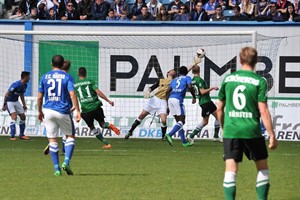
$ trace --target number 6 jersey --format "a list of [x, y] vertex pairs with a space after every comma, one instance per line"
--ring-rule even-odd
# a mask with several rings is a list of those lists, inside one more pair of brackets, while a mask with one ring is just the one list
[[218, 99], [226, 102], [225, 105], [223, 138], [254, 138], [261, 137], [260, 120], [260, 114], [258, 108], [258, 102], [267, 102], [267, 95], [266, 97], [267, 90], [267, 85], [266, 80], [259, 75], [252, 71], [240, 70], [226, 76], [223, 81], [218, 95]]

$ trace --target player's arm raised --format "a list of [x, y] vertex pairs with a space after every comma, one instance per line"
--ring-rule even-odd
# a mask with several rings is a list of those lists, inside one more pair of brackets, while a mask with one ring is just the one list
[[101, 90], [97, 89], [95, 90], [98, 96], [106, 101], [112, 106], [114, 106], [114, 102], [108, 99], [106, 95], [101, 91]]
[[269, 148], [272, 149], [276, 149], [278, 145], [274, 131], [272, 126], [272, 122], [270, 113], [268, 109], [268, 106], [266, 102], [258, 102], [258, 106], [261, 116], [262, 121], [266, 129], [269, 134]]

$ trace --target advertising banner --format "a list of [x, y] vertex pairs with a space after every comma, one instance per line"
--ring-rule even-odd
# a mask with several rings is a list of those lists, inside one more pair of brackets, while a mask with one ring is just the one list
[[[300, 141], [300, 102], [296, 100], [292, 100], [288, 101], [284, 100], [269, 101], [269, 108], [271, 112], [273, 120], [273, 125], [278, 140], [293, 141]], [[97, 121], [95, 124], [106, 138], [123, 138], [131, 126], [131, 125], [142, 110], [147, 99], [112, 99], [115, 103], [115, 107], [112, 107], [105, 102], [103, 107], [106, 117], [106, 121], [114, 124], [121, 129], [121, 135], [117, 136], [114, 132], [108, 129], [103, 129], [98, 126]], [[36, 97], [27, 97], [26, 100], [28, 109], [26, 113], [26, 129], [25, 134], [29, 136], [46, 136], [46, 130], [44, 125], [37, 119], [37, 106]], [[161, 124], [159, 118], [148, 115], [135, 130], [132, 137], [134, 138], [153, 139], [161, 139]], [[186, 123], [184, 126], [185, 134], [191, 133], [198, 123], [202, 120], [201, 115], [201, 109], [198, 104], [192, 104], [191, 99], [187, 98], [185, 99], [186, 117]], [[211, 116], [209, 120], [209, 123], [194, 139], [213, 139], [215, 118]], [[0, 135], [10, 135], [10, 117], [7, 112], [1, 112], [0, 119]], [[76, 137], [94, 137], [82, 119], [79, 123], [75, 123]], [[169, 116], [167, 122], [169, 132], [175, 124], [175, 121], [172, 116]], [[3, 98], [1, 97], [0, 105], [2, 105]], [[17, 135], [20, 133], [17, 125]], [[177, 134], [174, 138], [178, 138]]]

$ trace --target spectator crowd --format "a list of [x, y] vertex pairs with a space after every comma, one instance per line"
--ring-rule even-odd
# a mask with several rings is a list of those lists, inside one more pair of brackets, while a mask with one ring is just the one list
[[166, 0], [38, 0], [4, 0], [3, 11], [0, 17], [3, 19], [28, 20], [95, 20], [118, 21], [272, 21], [276, 22], [289, 21], [293, 21], [300, 22], [300, 8], [299, 6], [300, 0], [209, 0], [172, 0], [174, 1]]

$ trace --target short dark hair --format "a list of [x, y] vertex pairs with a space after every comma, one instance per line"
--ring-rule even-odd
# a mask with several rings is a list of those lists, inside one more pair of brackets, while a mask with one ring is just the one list
[[71, 66], [71, 64], [70, 60], [65, 60], [62, 68], [61, 69], [65, 71], [69, 71]]
[[78, 70], [78, 76], [85, 77], [86, 77], [87, 71], [85, 67], [80, 67]]
[[236, 11], [240, 12], [241, 8], [237, 5], [236, 4], [233, 8], [233, 10], [238, 10]]
[[23, 79], [31, 74], [29, 73], [31, 72], [26, 71], [22, 71], [21, 74], [21, 79]]
[[219, 8], [223, 9], [221, 5], [220, 4], [216, 6], [216, 9]]
[[54, 55], [52, 58], [52, 66], [55, 67], [59, 68], [60, 70], [63, 66], [64, 62], [64, 57], [61, 55]]
[[179, 73], [180, 75], [184, 75], [184, 76], [188, 74], [188, 70], [186, 66], [181, 66], [179, 69]]

